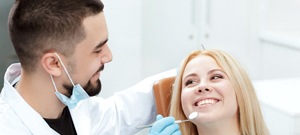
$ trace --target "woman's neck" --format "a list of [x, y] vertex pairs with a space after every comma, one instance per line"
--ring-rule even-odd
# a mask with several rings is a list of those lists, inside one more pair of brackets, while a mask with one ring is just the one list
[[207, 124], [207, 123], [199, 125], [197, 125], [198, 135], [241, 135], [241, 133], [238, 120], [237, 118], [233, 118], [235, 119], [228, 120], [218, 121]]

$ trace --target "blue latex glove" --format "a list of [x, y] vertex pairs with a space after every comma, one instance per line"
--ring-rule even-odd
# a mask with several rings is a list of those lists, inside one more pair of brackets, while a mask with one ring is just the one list
[[179, 125], [174, 123], [175, 122], [175, 118], [171, 116], [163, 118], [162, 115], [157, 115], [155, 123], [154, 123], [149, 132], [148, 135], [181, 135], [181, 131], [179, 129]]

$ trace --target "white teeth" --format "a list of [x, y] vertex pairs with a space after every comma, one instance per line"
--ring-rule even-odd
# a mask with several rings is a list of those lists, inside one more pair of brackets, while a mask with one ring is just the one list
[[197, 103], [197, 106], [199, 106], [207, 104], [213, 104], [217, 102], [217, 100], [213, 99], [204, 99], [206, 100], [202, 100]]

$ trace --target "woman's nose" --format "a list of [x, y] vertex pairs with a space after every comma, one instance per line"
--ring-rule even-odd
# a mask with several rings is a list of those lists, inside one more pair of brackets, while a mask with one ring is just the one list
[[199, 93], [208, 92], [212, 91], [212, 87], [211, 89], [208, 84], [204, 82], [201, 82], [197, 88], [196, 87], [196, 92]]
[[208, 92], [212, 91], [208, 88], [203, 88], [205, 89], [199, 89], [196, 91], [200, 93], [204, 92]]

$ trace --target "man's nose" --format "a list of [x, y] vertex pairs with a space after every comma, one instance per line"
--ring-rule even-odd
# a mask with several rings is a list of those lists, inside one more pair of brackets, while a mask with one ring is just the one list
[[113, 57], [112, 54], [112, 53], [109, 47], [107, 46], [109, 45], [105, 45], [104, 47], [103, 45], [103, 51], [104, 55], [103, 53], [101, 60], [101, 63], [107, 63], [111, 62]]

